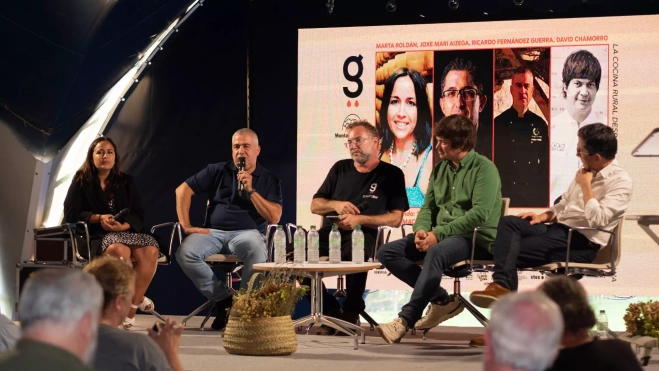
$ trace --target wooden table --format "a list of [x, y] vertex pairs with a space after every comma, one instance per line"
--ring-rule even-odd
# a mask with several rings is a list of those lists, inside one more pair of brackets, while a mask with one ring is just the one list
[[252, 269], [262, 271], [271, 271], [280, 268], [284, 268], [291, 271], [292, 275], [311, 278], [311, 314], [294, 322], [294, 327], [303, 326], [307, 326], [306, 333], [309, 334], [310, 329], [315, 325], [325, 325], [352, 336], [354, 340], [354, 349], [358, 349], [358, 340], [360, 333], [362, 338], [362, 344], [365, 343], [365, 331], [359, 326], [333, 317], [327, 316], [322, 313], [323, 306], [322, 297], [322, 279], [327, 277], [365, 272], [374, 269], [380, 268], [380, 263], [371, 263], [367, 262], [360, 264], [345, 261], [340, 263], [331, 263], [327, 262], [296, 264], [290, 263], [283, 264], [267, 263], [254, 264]]

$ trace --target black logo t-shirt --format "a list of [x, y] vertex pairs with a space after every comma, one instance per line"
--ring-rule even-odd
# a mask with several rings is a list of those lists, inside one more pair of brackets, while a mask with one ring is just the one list
[[[324, 181], [313, 198], [321, 198], [340, 201], [348, 201], [361, 209], [363, 215], [381, 215], [393, 210], [400, 210], [407, 211], [409, 207], [405, 187], [404, 173], [397, 167], [388, 163], [380, 162], [376, 168], [367, 173], [361, 173], [356, 170], [352, 159], [345, 159], [337, 162], [333, 165]], [[332, 222], [325, 218], [320, 232], [324, 234], [330, 231]], [[377, 229], [363, 227], [363, 231], [375, 238], [377, 233]], [[344, 234], [350, 231], [340, 231]]]

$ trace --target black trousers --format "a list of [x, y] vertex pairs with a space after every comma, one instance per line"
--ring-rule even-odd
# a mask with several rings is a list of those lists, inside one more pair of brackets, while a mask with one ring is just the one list
[[[345, 276], [345, 285], [346, 297], [343, 303], [343, 310], [347, 312], [359, 313], [365, 310], [365, 302], [362, 297], [365, 291], [368, 272], [363, 273], [350, 274]], [[335, 317], [339, 315], [341, 307], [337, 299], [329, 293], [323, 284], [322, 288], [323, 302], [323, 313], [327, 315]], [[342, 261], [352, 261], [352, 251], [351, 234], [343, 232], [341, 239], [341, 257]], [[375, 244], [375, 237], [370, 234], [364, 233], [364, 262], [372, 257]], [[319, 256], [329, 256], [328, 234], [326, 238], [323, 234], [320, 235], [319, 252]], [[310, 286], [312, 281], [306, 277], [302, 284]], [[305, 297], [310, 301], [310, 291]]]
[[[518, 287], [517, 268], [528, 268], [554, 262], [566, 261], [568, 226], [558, 223], [547, 225], [542, 223], [531, 225], [529, 220], [523, 219], [516, 216], [505, 216], [500, 219], [497, 230], [497, 234], [493, 249], [494, 260], [495, 264], [493, 278], [494, 282], [515, 292]], [[591, 242], [582, 234], [574, 230], [570, 247], [570, 262], [592, 263], [600, 246]]]

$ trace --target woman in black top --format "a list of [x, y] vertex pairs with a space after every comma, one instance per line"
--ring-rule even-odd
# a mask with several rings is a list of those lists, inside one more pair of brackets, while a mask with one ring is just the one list
[[[81, 168], [76, 172], [64, 202], [65, 221], [70, 223], [84, 220], [89, 226], [91, 258], [99, 254], [111, 255], [130, 262], [132, 257], [136, 262], [135, 269], [137, 277], [134, 296], [128, 317], [124, 320], [123, 325], [127, 329], [133, 326], [135, 321], [135, 313], [137, 309], [147, 312], [154, 310], [154, 303], [144, 295], [156, 270], [159, 253], [158, 244], [153, 236], [145, 232], [143, 222], [144, 213], [139, 194], [131, 176], [120, 171], [120, 157], [112, 140], [107, 137], [100, 137], [93, 141], [89, 147], [86, 158]], [[121, 221], [112, 217], [125, 208], [130, 210]], [[85, 249], [81, 253], [87, 254]]]
[[572, 370], [607, 371], [641, 371], [642, 369], [639, 361], [634, 354], [629, 344], [617, 339], [602, 340], [594, 339], [589, 335], [589, 330], [597, 323], [595, 315], [588, 302], [585, 290], [575, 279], [567, 276], [559, 276], [548, 279], [538, 289], [544, 293], [560, 307], [564, 322], [564, 332], [559, 353], [551, 370], [568, 371]]

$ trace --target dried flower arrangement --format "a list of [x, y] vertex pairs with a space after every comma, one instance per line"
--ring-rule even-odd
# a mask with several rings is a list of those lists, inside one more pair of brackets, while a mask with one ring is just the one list
[[645, 336], [649, 336], [659, 338], [659, 302], [650, 300], [651, 301], [643, 303], [636, 303], [630, 304], [626, 311], [624, 318], [627, 332], [634, 335]]
[[[269, 317], [291, 316], [295, 310], [295, 305], [309, 290], [309, 286], [298, 285], [296, 280], [291, 280], [291, 270], [283, 266], [272, 271], [266, 276], [261, 273], [255, 273], [251, 279], [248, 289], [244, 289], [235, 293], [233, 297], [233, 306], [229, 315], [239, 320], [249, 322], [251, 319]], [[254, 281], [258, 278], [262, 280], [261, 284], [258, 288], [253, 288]]]

